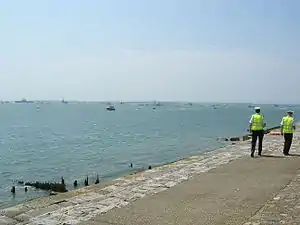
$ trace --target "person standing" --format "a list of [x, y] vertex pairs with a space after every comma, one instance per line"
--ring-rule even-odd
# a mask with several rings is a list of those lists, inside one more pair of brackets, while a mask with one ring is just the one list
[[289, 151], [292, 143], [294, 130], [296, 129], [294, 121], [293, 113], [294, 112], [290, 110], [288, 111], [286, 116], [282, 118], [281, 125], [281, 134], [284, 135], [284, 145], [283, 154], [285, 155], [289, 155]]
[[253, 159], [254, 155], [257, 139], [259, 140], [258, 149], [258, 155], [261, 156], [262, 150], [262, 146], [264, 134], [264, 128], [266, 125], [264, 121], [264, 117], [261, 113], [261, 111], [260, 107], [255, 107], [255, 114], [252, 115], [250, 121], [249, 120], [250, 126], [250, 132], [252, 133], [252, 137], [251, 156]]

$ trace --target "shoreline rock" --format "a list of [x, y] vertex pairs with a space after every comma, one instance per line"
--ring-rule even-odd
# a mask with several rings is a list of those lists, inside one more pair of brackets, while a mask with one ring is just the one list
[[35, 181], [37, 182], [27, 182], [26, 181], [25, 186], [29, 186], [34, 187], [37, 189], [44, 190], [48, 191], [55, 192], [63, 193], [69, 191], [66, 189], [66, 185], [61, 183], [42, 182]]

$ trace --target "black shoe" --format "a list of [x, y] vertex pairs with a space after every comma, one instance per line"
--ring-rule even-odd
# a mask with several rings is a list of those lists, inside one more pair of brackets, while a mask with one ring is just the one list
[[254, 153], [252, 151], [251, 156], [253, 159], [254, 157]]
[[261, 156], [261, 153], [258, 153], [259, 156]]

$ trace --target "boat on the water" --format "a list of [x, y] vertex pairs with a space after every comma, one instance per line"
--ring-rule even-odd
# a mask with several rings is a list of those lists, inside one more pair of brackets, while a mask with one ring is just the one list
[[61, 103], [66, 104], [69, 102], [67, 101], [66, 101], [63, 99], [62, 98]]
[[23, 98], [22, 100], [16, 101], [14, 102], [17, 103], [34, 103], [34, 101], [28, 101], [27, 99]]
[[109, 111], [115, 111], [115, 107], [112, 105], [110, 105], [106, 107], [106, 110]]
[[161, 106], [163, 105], [159, 102], [155, 101], [154, 100], [153, 105], [157, 107]]

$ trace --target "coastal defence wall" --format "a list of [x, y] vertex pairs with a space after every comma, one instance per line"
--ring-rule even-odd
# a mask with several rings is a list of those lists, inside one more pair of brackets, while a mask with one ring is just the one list
[[[1, 211], [0, 224], [43, 224], [47, 225], [56, 224], [92, 224], [93, 218], [104, 217], [112, 212], [134, 205], [142, 199], [148, 198], [153, 198], [161, 193], [165, 193], [176, 187], [193, 179], [235, 161], [243, 159], [250, 154], [250, 145], [249, 141], [238, 141], [228, 145], [223, 148], [197, 156], [190, 157], [176, 162], [131, 175], [126, 176], [106, 183], [90, 186], [65, 193], [36, 199]], [[266, 135], [264, 146], [264, 152], [272, 153], [273, 152], [280, 153], [280, 148], [282, 148], [282, 137], [276, 136]], [[296, 134], [292, 151], [296, 150], [300, 147], [299, 137], [299, 133]], [[222, 184], [219, 184], [218, 188], [222, 189]], [[95, 224], [105, 224], [100, 222]]]

